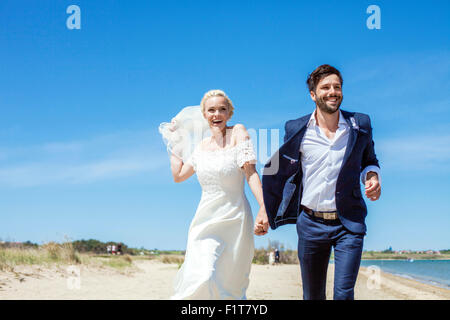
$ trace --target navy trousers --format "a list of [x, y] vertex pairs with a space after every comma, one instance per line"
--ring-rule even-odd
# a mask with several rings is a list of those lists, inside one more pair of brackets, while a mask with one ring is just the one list
[[297, 220], [298, 246], [298, 255], [300, 263], [303, 286], [303, 300], [326, 300], [326, 286], [327, 270], [331, 253], [331, 249], [334, 248], [334, 263], [335, 267], [334, 288], [334, 300], [354, 300], [354, 289], [359, 269], [363, 245], [364, 234], [356, 234], [351, 232], [343, 226], [339, 219], [332, 221], [314, 217], [302, 212]]

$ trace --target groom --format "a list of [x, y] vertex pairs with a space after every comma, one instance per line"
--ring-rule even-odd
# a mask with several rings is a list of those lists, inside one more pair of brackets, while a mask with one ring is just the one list
[[[288, 223], [296, 223], [298, 236], [298, 255], [300, 263], [303, 286], [303, 299], [326, 299], [326, 274], [332, 247], [334, 251], [335, 276], [334, 281], [334, 299], [354, 299], [354, 288], [360, 264], [366, 226], [364, 222], [368, 210], [361, 194], [360, 180], [365, 186], [365, 195], [372, 201], [378, 200], [381, 192], [379, 165], [375, 154], [370, 117], [364, 114], [340, 110], [340, 105], [343, 99], [342, 88], [343, 79], [339, 71], [330, 65], [321, 65], [313, 71], [307, 79], [310, 95], [317, 107], [313, 113], [286, 123], [284, 143], [266, 166], [263, 177], [263, 191], [267, 217], [257, 216], [255, 223], [255, 234], [266, 234], [269, 225], [273, 229]], [[271, 174], [268, 169], [276, 160], [280, 166], [276, 174]]]

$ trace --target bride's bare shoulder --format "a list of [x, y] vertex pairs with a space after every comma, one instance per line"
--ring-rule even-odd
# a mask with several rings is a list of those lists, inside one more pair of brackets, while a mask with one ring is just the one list
[[250, 138], [249, 134], [246, 128], [243, 124], [237, 124], [233, 126], [232, 130], [232, 135], [237, 144], [238, 143], [244, 140], [246, 140]]
[[230, 128], [234, 131], [233, 132], [247, 131], [246, 130], [246, 129], [244, 125], [239, 123], [237, 124], [236, 124]]

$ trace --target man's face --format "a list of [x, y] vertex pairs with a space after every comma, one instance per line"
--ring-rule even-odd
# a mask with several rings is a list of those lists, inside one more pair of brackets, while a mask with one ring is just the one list
[[332, 74], [321, 79], [317, 85], [315, 91], [310, 92], [312, 98], [321, 111], [331, 114], [335, 113], [338, 110], [343, 99], [341, 83], [339, 78], [336, 74]]

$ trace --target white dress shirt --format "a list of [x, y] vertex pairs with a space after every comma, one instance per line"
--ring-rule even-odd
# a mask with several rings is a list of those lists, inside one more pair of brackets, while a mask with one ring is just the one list
[[[350, 128], [343, 116], [340, 110], [339, 115], [338, 128], [333, 138], [329, 139], [317, 124], [314, 111], [307, 125], [307, 129], [300, 146], [302, 170], [303, 170], [303, 192], [301, 204], [315, 211], [336, 211], [335, 195], [337, 179], [341, 168], [346, 149], [349, 136]], [[376, 172], [381, 185], [381, 179], [379, 167], [370, 165], [361, 172], [361, 181], [364, 185], [368, 171]]]

